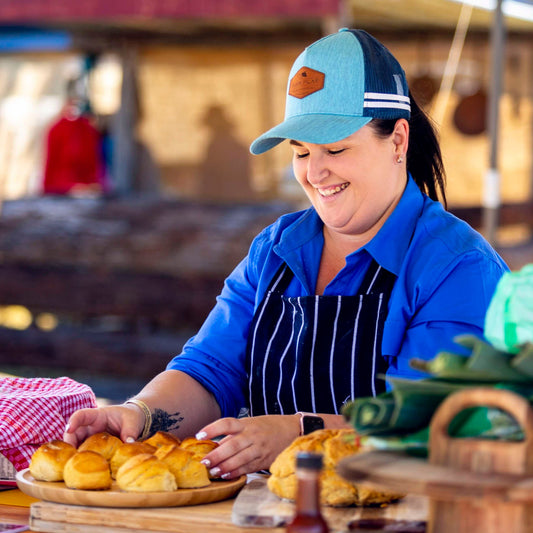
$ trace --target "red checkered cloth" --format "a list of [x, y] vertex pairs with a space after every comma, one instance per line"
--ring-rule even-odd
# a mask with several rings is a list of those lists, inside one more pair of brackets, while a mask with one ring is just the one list
[[91, 388], [66, 377], [54, 378], [8, 378], [0, 378], [0, 451], [14, 466], [17, 472], [28, 467], [33, 453], [42, 444], [55, 439], [62, 439], [65, 427], [71, 414], [78, 409], [96, 407], [96, 398]]

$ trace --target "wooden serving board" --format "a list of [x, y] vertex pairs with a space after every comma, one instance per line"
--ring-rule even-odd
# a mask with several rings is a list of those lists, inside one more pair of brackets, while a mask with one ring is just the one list
[[[32, 504], [29, 523], [32, 531], [47, 533], [171, 533], [281, 533], [285, 531], [284, 527], [269, 525], [265, 522], [253, 525], [250, 523], [239, 525], [232, 522], [234, 498], [223, 501], [204, 505], [167, 508], [143, 508], [135, 509], [105, 508], [59, 504], [50, 502], [40, 502]], [[362, 508], [358, 507], [335, 508], [331, 507], [322, 508], [324, 515], [332, 532], [345, 532], [351, 520], [385, 518], [396, 520], [426, 520], [428, 503], [426, 497], [410, 496], [399, 502], [383, 507]], [[257, 510], [263, 521], [265, 518], [265, 508]], [[250, 507], [246, 516], [250, 517], [254, 512]]]
[[17, 483], [20, 490], [35, 498], [58, 503], [104, 507], [125, 507], [129, 508], [189, 506], [220, 501], [229, 498], [239, 491], [246, 482], [246, 476], [244, 475], [234, 480], [226, 481], [212, 481], [209, 486], [195, 489], [179, 489], [175, 491], [163, 492], [142, 493], [121, 491], [114, 481], [110, 490], [91, 491], [87, 490], [76, 490], [67, 488], [63, 482], [50, 482], [36, 481], [27, 469], [17, 473]]
[[[32, 531], [47, 533], [148, 533], [253, 533], [257, 533], [257, 529], [240, 528], [231, 524], [231, 511], [233, 499], [204, 505], [158, 508], [150, 508], [128, 509], [107, 507], [106, 508], [68, 505], [49, 502], [34, 503], [31, 507], [29, 524]], [[280, 533], [283, 529], [275, 529], [276, 533]]]
[[[237, 526], [272, 528], [285, 526], [290, 520], [294, 513], [294, 504], [289, 501], [280, 499], [268, 489], [266, 477], [250, 475], [248, 482], [238, 494], [232, 507], [232, 522]], [[348, 522], [358, 519], [381, 519], [419, 521], [425, 521], [428, 513], [428, 499], [421, 496], [408, 495], [400, 501], [383, 506], [364, 507], [340, 507], [322, 506], [322, 512], [329, 526], [331, 531], [346, 531]]]

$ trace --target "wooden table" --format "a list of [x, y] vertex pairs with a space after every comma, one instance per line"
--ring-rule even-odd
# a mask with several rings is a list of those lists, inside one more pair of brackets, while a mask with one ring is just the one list
[[[285, 528], [254, 528], [235, 526], [230, 519], [234, 498], [226, 501], [209, 504], [172, 508], [138, 509], [97, 508], [42, 502], [33, 503], [31, 508], [32, 522], [36, 527], [30, 531], [52, 531], [56, 533], [73, 531], [87, 533], [98, 533], [113, 532], [120, 533], [145, 531], [183, 533], [203, 533], [207, 531], [215, 533], [282, 533]], [[347, 531], [347, 524], [352, 520], [359, 518], [377, 518], [381, 517], [397, 519], [422, 520], [427, 514], [427, 500], [419, 496], [407, 496], [402, 502], [382, 508], [324, 508], [324, 513], [332, 531], [338, 533]], [[0, 522], [19, 524], [28, 524], [30, 520], [30, 509], [26, 507], [0, 505]], [[79, 520], [78, 524], [74, 525], [72, 520]], [[62, 520], [68, 520], [62, 528]], [[58, 522], [51, 522], [50, 517], [54, 518]]]
[[29, 520], [30, 510], [28, 507], [24, 507], [9, 505], [0, 505], [0, 522], [12, 524], [28, 524]]

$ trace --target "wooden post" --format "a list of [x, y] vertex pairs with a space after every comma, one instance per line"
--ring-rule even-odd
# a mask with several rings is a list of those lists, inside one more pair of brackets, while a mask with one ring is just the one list
[[498, 216], [500, 204], [500, 175], [498, 161], [499, 117], [500, 100], [502, 88], [502, 72], [505, 37], [505, 32], [502, 8], [502, 0], [498, 0], [494, 13], [494, 17], [491, 32], [492, 65], [488, 107], [487, 111], [488, 117], [488, 125], [490, 140], [489, 167], [486, 172], [485, 177], [483, 200], [483, 219], [484, 235], [491, 244], [496, 244], [498, 223]]

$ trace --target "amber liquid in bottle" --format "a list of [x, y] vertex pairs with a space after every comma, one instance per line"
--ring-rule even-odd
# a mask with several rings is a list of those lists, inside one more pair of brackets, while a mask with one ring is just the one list
[[300, 453], [297, 457], [297, 466], [296, 470], [297, 482], [297, 489], [295, 514], [292, 520], [288, 525], [286, 529], [287, 533], [329, 533], [329, 529], [327, 524], [320, 511], [320, 489], [319, 476], [322, 465], [322, 456], [318, 454], [308, 453]]

